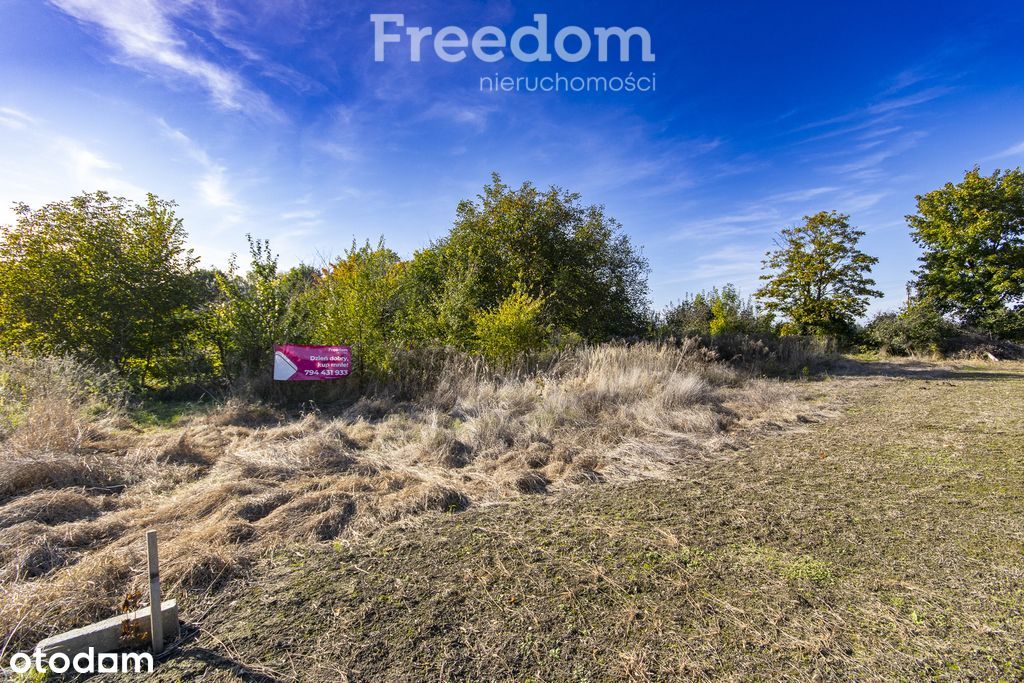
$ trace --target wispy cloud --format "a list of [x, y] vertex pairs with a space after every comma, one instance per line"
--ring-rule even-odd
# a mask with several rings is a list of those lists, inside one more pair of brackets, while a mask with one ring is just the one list
[[750, 293], [757, 287], [758, 277], [765, 252], [762, 248], [728, 245], [698, 256], [686, 271], [658, 282], [659, 287], [685, 284], [697, 290], [713, 286], [720, 286], [726, 283], [734, 283], [742, 292]]
[[122, 170], [120, 165], [106, 158], [80, 141], [67, 136], [56, 135], [49, 138], [49, 145], [58, 161], [66, 170], [73, 186], [82, 191], [92, 191], [101, 189], [136, 200], [144, 198], [146, 194], [145, 190], [130, 182], [124, 180], [116, 173]]
[[224, 220], [226, 224], [233, 224], [241, 221], [243, 212], [242, 204], [235, 197], [228, 184], [227, 167], [213, 160], [208, 152], [182, 131], [171, 126], [161, 118], [157, 118], [157, 124], [164, 135], [178, 144], [188, 157], [201, 167], [201, 175], [195, 180], [195, 187], [201, 199], [211, 207], [222, 210]]
[[41, 118], [12, 107], [0, 107], [0, 145], [7, 153], [0, 157], [0, 224], [14, 219], [13, 213], [3, 209], [15, 201], [25, 202], [31, 205], [41, 204], [82, 192], [102, 190], [137, 201], [145, 198], [147, 190], [124, 178], [129, 175], [120, 163], [111, 159], [106, 148], [98, 147], [96, 140], [85, 140], [61, 130], [52, 128]]
[[782, 215], [780, 211], [771, 207], [761, 207], [755, 206], [743, 212], [705, 218], [687, 222], [683, 228], [674, 235], [671, 239], [715, 239], [743, 234], [749, 234], [760, 231], [766, 231], [777, 228]]
[[830, 193], [836, 192], [839, 188], [831, 186], [816, 187], [775, 194], [768, 197], [765, 201], [774, 202], [799, 202]]
[[951, 87], [937, 86], [897, 97], [887, 97], [876, 101], [871, 104], [837, 116], [804, 124], [795, 129], [799, 132], [832, 126], [832, 125], [860, 121], [855, 125], [840, 129], [839, 132], [852, 132], [872, 127], [876, 124], [887, 120], [889, 115], [932, 101], [953, 91]]
[[985, 160], [992, 160], [1015, 156], [1019, 156], [1024, 155], [1024, 141], [1023, 141], [985, 158]]
[[884, 99], [869, 106], [866, 111], [870, 114], [880, 114], [905, 109], [929, 102], [953, 91], [951, 87], [937, 86], [903, 96]]
[[861, 180], [870, 180], [880, 178], [883, 174], [881, 167], [883, 163], [904, 153], [917, 144], [927, 134], [922, 131], [914, 131], [887, 143], [885, 147], [840, 163], [827, 166], [823, 170]]
[[9, 107], [0, 107], [0, 125], [17, 130], [23, 129], [35, 123], [34, 119], [20, 111]]
[[497, 111], [497, 107], [484, 105], [458, 104], [447, 102], [437, 102], [425, 111], [424, 117], [446, 120], [462, 125], [469, 125], [481, 132], [487, 128], [488, 117]]
[[313, 209], [301, 209], [303, 210], [286, 211], [280, 215], [281, 220], [289, 221], [300, 220], [305, 221], [318, 219], [320, 215], [320, 211]]
[[183, 77], [194, 82], [207, 91], [217, 104], [226, 109], [266, 114], [275, 113], [266, 94], [253, 89], [237, 74], [191, 50], [181, 30], [174, 24], [174, 17], [190, 7], [192, 3], [180, 0], [168, 0], [161, 2], [154, 0], [49, 0], [53, 5], [81, 22], [100, 27], [106, 39], [120, 50], [122, 59], [137, 69], [150, 73]]
[[[707, 241], [744, 236], [760, 239], [776, 232], [784, 226], [794, 224], [804, 215], [831, 208], [850, 214], [865, 211], [875, 206], [889, 194], [885, 191], [868, 191], [857, 188], [843, 188], [832, 186], [819, 186], [777, 193], [769, 195], [746, 206], [740, 211], [688, 221], [669, 239]], [[818, 199], [828, 197], [827, 204]], [[719, 250], [717, 254], [722, 255], [725, 251]]]

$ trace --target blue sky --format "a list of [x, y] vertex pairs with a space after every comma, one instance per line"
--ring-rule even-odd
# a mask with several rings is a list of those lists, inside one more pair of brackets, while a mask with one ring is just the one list
[[[11, 222], [13, 200], [35, 205], [99, 187], [136, 199], [148, 191], [177, 200], [193, 245], [207, 264], [223, 265], [231, 252], [244, 251], [246, 232], [269, 238], [285, 264], [334, 257], [353, 240], [382, 236], [404, 256], [448, 231], [458, 200], [476, 195], [493, 170], [515, 185], [524, 180], [579, 191], [587, 203], [603, 203], [651, 259], [652, 298], [659, 307], [689, 291], [731, 282], [752, 293], [762, 256], [778, 230], [817, 210], [843, 210], [867, 233], [861, 246], [881, 259], [874, 276], [888, 296], [872, 309], [896, 306], [918, 255], [903, 221], [918, 194], [955, 179], [976, 163], [986, 171], [1024, 164], [1024, 7], [1020, 3], [756, 2], [230, 2], [119, 0], [0, 1], [0, 222]], [[598, 61], [596, 51], [578, 63], [483, 62], [472, 56], [453, 64], [437, 58], [427, 40], [421, 62], [410, 61], [407, 42], [386, 46], [384, 62], [374, 61], [372, 13], [403, 13], [406, 26], [459, 26], [469, 33], [490, 24], [510, 34], [544, 12], [551, 36], [563, 26], [644, 28], [650, 32], [654, 61]], [[481, 92], [482, 76], [543, 76], [557, 73], [569, 76], [656, 76], [655, 92]]]

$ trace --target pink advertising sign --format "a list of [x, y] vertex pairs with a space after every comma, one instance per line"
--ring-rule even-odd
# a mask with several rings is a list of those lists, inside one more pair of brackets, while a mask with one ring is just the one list
[[273, 380], [285, 381], [332, 380], [349, 375], [351, 367], [351, 350], [349, 346], [313, 346], [288, 344], [286, 345], [275, 345], [274, 371]]

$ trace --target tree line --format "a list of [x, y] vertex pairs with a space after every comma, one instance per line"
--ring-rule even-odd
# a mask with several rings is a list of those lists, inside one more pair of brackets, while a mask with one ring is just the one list
[[404, 260], [383, 242], [354, 244], [330, 264], [281, 269], [268, 241], [249, 238], [248, 263], [243, 269], [233, 257], [225, 270], [204, 268], [185, 244], [187, 235], [173, 203], [151, 195], [139, 204], [98, 191], [36, 208], [17, 204], [15, 224], [0, 228], [0, 342], [3, 348], [72, 355], [110, 366], [144, 387], [237, 378], [267, 370], [274, 343], [352, 344], [357, 370], [368, 376], [385, 376], [399, 351], [420, 347], [445, 347], [483, 355], [499, 363], [548, 348], [625, 338], [731, 334], [828, 336], [849, 342], [860, 339], [912, 351], [959, 326], [1010, 339], [1024, 339], [1024, 174], [1018, 169], [985, 176], [975, 167], [960, 181], [917, 197], [917, 213], [907, 218], [911, 233], [923, 253], [907, 303], [900, 311], [880, 316], [865, 328], [857, 326], [871, 297], [880, 296], [869, 273], [877, 261], [857, 247], [862, 234], [844, 214], [826, 210], [782, 230], [764, 262], [763, 287], [745, 299], [731, 284], [687, 297], [657, 314], [650, 309], [647, 260], [602, 205], [585, 205], [580, 195], [557, 188], [509, 187], [496, 173], [476, 198], [460, 202], [450, 232]]

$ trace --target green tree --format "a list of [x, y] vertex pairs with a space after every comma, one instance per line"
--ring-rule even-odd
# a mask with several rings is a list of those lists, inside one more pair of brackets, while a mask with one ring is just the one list
[[175, 216], [175, 204], [150, 194], [145, 203], [139, 204], [100, 191], [45, 205], [35, 210], [24, 204], [16, 204], [17, 224], [0, 228], [0, 338], [5, 346], [25, 344], [45, 352], [68, 353], [91, 360], [105, 361], [145, 384], [158, 360], [184, 341], [195, 324], [194, 306], [199, 295], [193, 274], [198, 260], [184, 245], [186, 234], [181, 220]]
[[375, 247], [368, 242], [360, 247], [354, 242], [346, 254], [326, 269], [320, 286], [315, 289], [309, 303], [313, 308], [313, 339], [316, 344], [350, 344], [353, 348], [353, 363], [359, 374], [378, 378], [387, 372], [393, 353], [404, 344], [403, 325], [406, 309], [407, 266], [381, 239]]
[[755, 294], [768, 312], [782, 314], [787, 320], [782, 327], [782, 333], [845, 336], [854, 328], [855, 319], [865, 313], [869, 297], [881, 296], [868, 276], [877, 259], [861, 252], [856, 246], [864, 233], [850, 226], [849, 216], [832, 211], [805, 216], [803, 224], [783, 229], [776, 243], [777, 249], [767, 253], [763, 265], [768, 272], [760, 276], [765, 283]]
[[247, 234], [250, 256], [249, 270], [243, 274], [239, 272], [236, 256], [232, 255], [227, 273], [217, 272], [215, 276], [219, 296], [212, 308], [209, 319], [210, 335], [216, 345], [223, 369], [230, 376], [269, 371], [274, 344], [306, 342], [310, 332], [311, 322], [304, 306], [304, 295], [317, 281], [315, 270], [308, 266], [300, 266], [284, 274], [279, 273], [277, 256], [271, 252], [268, 240], [254, 240]]
[[444, 250], [433, 247], [416, 252], [407, 266], [408, 281], [406, 315], [401, 323], [405, 338], [424, 344], [435, 344], [463, 349], [470, 349], [474, 343], [472, 316], [476, 310], [476, 274], [473, 268], [455, 268], [444, 260]]
[[1024, 174], [1020, 168], [985, 176], [976, 167], [964, 174], [964, 180], [957, 184], [949, 183], [939, 189], [917, 197], [917, 214], [906, 216], [913, 239], [922, 249], [921, 266], [917, 272], [917, 288], [944, 312], [954, 315], [961, 323], [1013, 338], [1024, 337]]
[[513, 190], [496, 174], [475, 201], [465, 200], [459, 204], [455, 224], [447, 236], [416, 254], [412, 268], [417, 300], [434, 312], [442, 341], [469, 344], [472, 328], [469, 318], [473, 310], [492, 309], [512, 295], [518, 282], [529, 292], [544, 292], [543, 319], [556, 328], [574, 332], [590, 341], [640, 333], [645, 327], [647, 306], [647, 262], [623, 232], [620, 224], [605, 214], [602, 206], [583, 206], [579, 195], [554, 188], [542, 192], [528, 182]]

